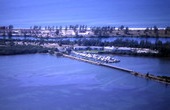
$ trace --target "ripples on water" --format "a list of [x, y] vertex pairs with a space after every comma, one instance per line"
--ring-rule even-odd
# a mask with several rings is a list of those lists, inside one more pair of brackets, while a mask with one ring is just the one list
[[61, 57], [57, 57], [49, 55], [43, 54], [37, 54], [33, 55], [27, 55], [5, 56], [1, 56], [0, 59], [0, 109], [3, 110], [63, 110], [120, 110], [133, 110], [152, 110], [150, 109], [159, 110], [166, 110], [170, 109], [169, 105], [170, 97], [170, 87], [160, 83], [136, 77], [124, 72], [112, 69], [94, 65], [82, 62]]

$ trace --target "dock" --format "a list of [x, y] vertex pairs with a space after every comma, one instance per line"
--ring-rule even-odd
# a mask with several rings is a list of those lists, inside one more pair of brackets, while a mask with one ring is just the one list
[[85, 59], [72, 56], [71, 55], [63, 54], [63, 56], [69, 58], [77, 60], [86, 62], [97, 65], [100, 65], [101, 63], [89, 60]]
[[76, 60], [85, 62], [90, 63], [96, 65], [102, 66], [110, 68], [115, 69], [126, 72], [137, 77], [146, 78], [144, 79], [152, 80], [168, 85], [170, 85], [170, 79], [168, 76], [167, 78], [162, 76], [155, 76], [151, 74], [144, 74], [137, 72], [136, 72], [132, 70], [120, 67], [115, 66], [108, 64], [103, 63], [94, 61], [87, 59], [80, 58], [73, 56], [65, 54], [62, 54], [63, 56], [68, 58]]

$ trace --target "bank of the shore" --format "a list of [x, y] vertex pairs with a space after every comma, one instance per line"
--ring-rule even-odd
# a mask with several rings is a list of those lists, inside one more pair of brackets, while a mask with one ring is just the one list
[[[69, 53], [70, 49], [66, 48], [61, 48], [65, 50], [55, 50], [55, 48], [51, 48], [43, 47], [45, 46], [40, 43], [42, 42], [39, 42], [39, 45], [25, 45], [24, 43], [21, 45], [17, 45], [19, 44], [15, 45], [15, 43], [12, 41], [8, 42], [7, 41], [8, 45], [7, 46], [5, 41], [5, 43], [3, 42], [1, 42], [5, 44], [6, 45], [1, 45], [0, 48], [0, 55], [14, 55], [18, 54], [39, 53], [48, 53], [48, 52], [52, 54], [55, 54], [53, 53], [57, 52], [57, 55], [64, 53]], [[147, 78], [162, 82], [167, 83], [169, 84], [170, 82], [170, 78], [166, 76], [156, 76], [148, 74], [144, 75], [145, 74], [140, 74], [139, 72], [131, 71], [133, 70], [124, 69], [120, 67], [118, 67], [111, 65], [101, 63], [85, 59], [74, 57], [69, 55], [63, 54], [66, 57], [72, 58], [78, 60], [84, 61], [90, 63], [99, 65], [112, 68], [124, 71], [132, 74], [136, 76]]]
[[10, 55], [25, 54], [42, 53], [46, 53], [50, 52], [50, 54], [54, 54], [58, 56], [59, 55], [64, 55], [62, 56], [77, 60], [93, 64], [106, 67], [119, 70], [122, 71], [124, 71], [133, 75], [144, 78], [153, 80], [161, 82], [161, 83], [170, 84], [170, 77], [164, 76], [155, 76], [151, 74], [144, 74], [137, 72], [135, 72], [135, 71], [124, 68], [111, 65], [102, 63], [100, 62], [94, 61], [87, 59], [80, 58], [73, 56], [65, 54], [61, 54], [60, 52], [54, 52], [53, 50], [49, 51], [49, 48], [46, 48], [34, 46], [16, 46], [12, 47], [0, 47], [0, 55]]

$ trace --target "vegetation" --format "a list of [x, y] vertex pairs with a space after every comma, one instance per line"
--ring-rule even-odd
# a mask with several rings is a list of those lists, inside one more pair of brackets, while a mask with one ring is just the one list
[[[65, 45], [71, 45], [88, 46], [109, 46], [124, 47], [141, 48], [148, 48], [153, 50], [157, 50], [159, 51], [159, 55], [157, 56], [164, 57], [170, 57], [170, 42], [162, 43], [162, 41], [158, 40], [154, 43], [152, 43], [148, 41], [143, 40], [139, 42], [134, 40], [125, 40], [120, 38], [115, 40], [115, 41], [110, 42], [106, 41], [102, 41], [99, 39], [86, 39], [84, 38], [77, 40], [72, 41], [68, 40], [50, 40], [42, 38], [38, 40], [23, 39], [23, 40], [5, 39], [1, 39], [0, 41], [0, 45], [3, 45], [4, 45], [3, 47], [1, 46], [0, 47], [1, 54], [5, 50], [7, 51], [11, 49], [12, 52], [14, 49], [15, 48], [19, 50], [24, 52], [24, 49], [28, 50], [28, 54], [30, 51], [30, 50], [34, 50], [32, 52], [36, 53], [40, 51], [37, 50], [41, 50], [45, 49], [40, 46], [45, 44], [52, 43], [56, 43], [60, 46]], [[29, 45], [29, 46], [24, 45], [20, 46], [14, 46], [14, 42], [22, 42], [24, 44], [28, 43], [32, 43], [36, 45], [38, 46], [33, 46]], [[8, 42], [8, 46], [6, 47], [5, 48], [6, 42]]]
[[10, 55], [23, 54], [38, 53], [46, 53], [49, 51], [47, 50], [49, 49], [38, 46], [28, 45], [16, 45], [10, 46], [4, 45], [6, 46], [0, 46], [0, 55]]
[[[94, 33], [94, 36], [100, 38], [98, 39], [81, 39], [72, 41], [68, 40], [57, 40], [49, 41], [50, 35], [49, 36], [50, 33], [47, 34], [46, 38], [41, 37], [43, 36], [37, 37], [40, 40], [30, 40], [26, 39], [28, 35], [29, 36], [35, 36], [40, 35], [42, 27], [40, 26], [31, 26], [30, 29], [20, 29], [21, 35], [21, 36], [25, 36], [23, 40], [13, 40], [12, 38], [14, 31], [13, 32], [14, 28], [13, 24], [8, 26], [0, 26], [0, 33], [3, 38], [0, 42], [0, 45], [6, 44], [4, 43], [9, 41], [9, 45], [5, 46], [0, 46], [0, 53], [1, 54], [13, 54], [30, 53], [45, 52], [45, 50], [47, 50], [40, 46], [46, 43], [57, 43], [60, 45], [58, 46], [67, 45], [74, 45], [76, 44], [80, 46], [110, 46], [125, 47], [146, 48], [147, 48], [160, 51], [159, 52], [159, 56], [168, 57], [170, 57], [170, 42], [162, 43], [161, 41], [157, 40], [154, 44], [148, 41], [143, 40], [139, 42], [134, 40], [124, 40], [120, 38], [115, 40], [115, 41], [110, 42], [104, 41], [104, 42], [99, 39], [103, 37], [108, 37], [112, 35], [117, 35], [115, 36], [123, 35], [128, 36], [133, 36], [133, 35], [135, 31], [130, 30], [129, 27], [126, 27], [122, 25], [116, 30], [116, 27], [110, 26], [96, 27], [98, 26], [92, 27], [90, 27], [91, 32]], [[152, 28], [147, 27], [143, 32], [143, 34], [141, 34], [141, 30], [137, 30], [139, 36], [149, 37], [150, 36], [154, 36], [158, 37], [161, 35], [170, 35], [170, 27], [166, 27], [166, 29], [165, 30], [161, 30], [156, 26]], [[65, 31], [69, 30], [69, 29], [73, 30], [76, 34], [76, 36], [78, 36], [78, 32], [86, 32], [89, 28], [85, 25], [70, 25], [65, 27]], [[50, 26], [45, 26], [45, 30], [48, 30], [54, 32], [54, 35], [59, 36], [62, 30], [63, 32], [63, 27], [61, 26]], [[26, 42], [32, 42], [36, 44], [38, 46], [28, 45], [30, 46], [24, 45], [14, 45], [13, 41], [19, 41], [23, 42], [23, 44]]]
[[[161, 29], [156, 26], [150, 27], [150, 28], [148, 27], [144, 30], [131, 30], [129, 27], [122, 25], [116, 28], [117, 27], [111, 26], [97, 26], [89, 27], [86, 25], [69, 25], [64, 27], [62, 26], [45, 26], [45, 27], [34, 25], [36, 26], [31, 26], [30, 29], [18, 29], [18, 34], [22, 36], [28, 36], [26, 35], [32, 36], [36, 36], [41, 37], [43, 34], [42, 29], [44, 29], [48, 31], [49, 32], [44, 35], [48, 37], [51, 35], [54, 37], [65, 37], [67, 36], [62, 34], [62, 33], [64, 29], [66, 33], [69, 30], [73, 30], [75, 34], [72, 36], [77, 37], [81, 36], [81, 34], [79, 35], [78, 33], [82, 33], [89, 32], [89, 31], [91, 32], [87, 35], [90, 36], [102, 37], [117, 36], [131, 36], [148, 37], [170, 37], [170, 27], [166, 27], [165, 29]], [[8, 25], [10, 26], [0, 26], [0, 35], [7, 36], [12, 36], [14, 33], [14, 36], [17, 32], [13, 30], [15, 30], [13, 25]]]
[[102, 41], [98, 39], [99, 40], [93, 39], [81, 39], [83, 40], [74, 41], [66, 40], [61, 40], [56, 42], [60, 44], [61, 45], [71, 45], [76, 44], [80, 46], [110, 46], [125, 47], [141, 48], [147, 48], [155, 50], [158, 50], [159, 51], [159, 55], [157, 56], [164, 57], [170, 57], [170, 42], [162, 43], [163, 42], [158, 40], [157, 42], [154, 43], [154, 44], [148, 41], [145, 41], [143, 40], [139, 42], [134, 40], [130, 40], [116, 39], [115, 41], [111, 42], [106, 42], [108, 41], [102, 42]]

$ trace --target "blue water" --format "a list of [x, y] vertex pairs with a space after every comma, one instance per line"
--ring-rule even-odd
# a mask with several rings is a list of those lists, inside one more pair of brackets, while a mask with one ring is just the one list
[[170, 70], [169, 72], [170, 64], [170, 58], [162, 58], [144, 57], [134, 56], [116, 55], [115, 56], [113, 55], [116, 59], [119, 59], [122, 60], [118, 63], [113, 63], [112, 65], [118, 66], [120, 67], [127, 68], [131, 70], [139, 72], [144, 74], [148, 73], [161, 76], [170, 76]]
[[[122, 39], [124, 41], [129, 40], [133, 40], [138, 42], [139, 44], [141, 40], [142, 41], [146, 41], [150, 42], [154, 44], [155, 42], [160, 41], [163, 43], [170, 42], [170, 38], [156, 38], [152, 37], [148, 38], [140, 37], [142, 38], [138, 37], [115, 37], [101, 38], [97, 38], [91, 37], [93, 38], [50, 38], [47, 40], [52, 41], [58, 41], [63, 40], [63, 41], [65, 40], [76, 41], [85, 39], [90, 40], [98, 40], [104, 42], [112, 42], [118, 39]], [[40, 40], [40, 38], [36, 37], [25, 37], [27, 38], [26, 39], [33, 40]], [[19, 39], [21, 40], [25, 39], [24, 37], [17, 36], [13, 36], [15, 37], [12, 37], [12, 39]], [[1, 37], [0, 35], [0, 39], [3, 39], [2, 35]], [[7, 36], [6, 39], [8, 38]]]
[[169, 103], [170, 101], [170, 87], [160, 83], [153, 81], [133, 76], [124, 72], [104, 67], [94, 65], [66, 58], [53, 56], [45, 54], [34, 54], [29, 55], [4, 56], [0, 56], [0, 110], [65, 110], [133, 110], [166, 110], [170, 109]]

